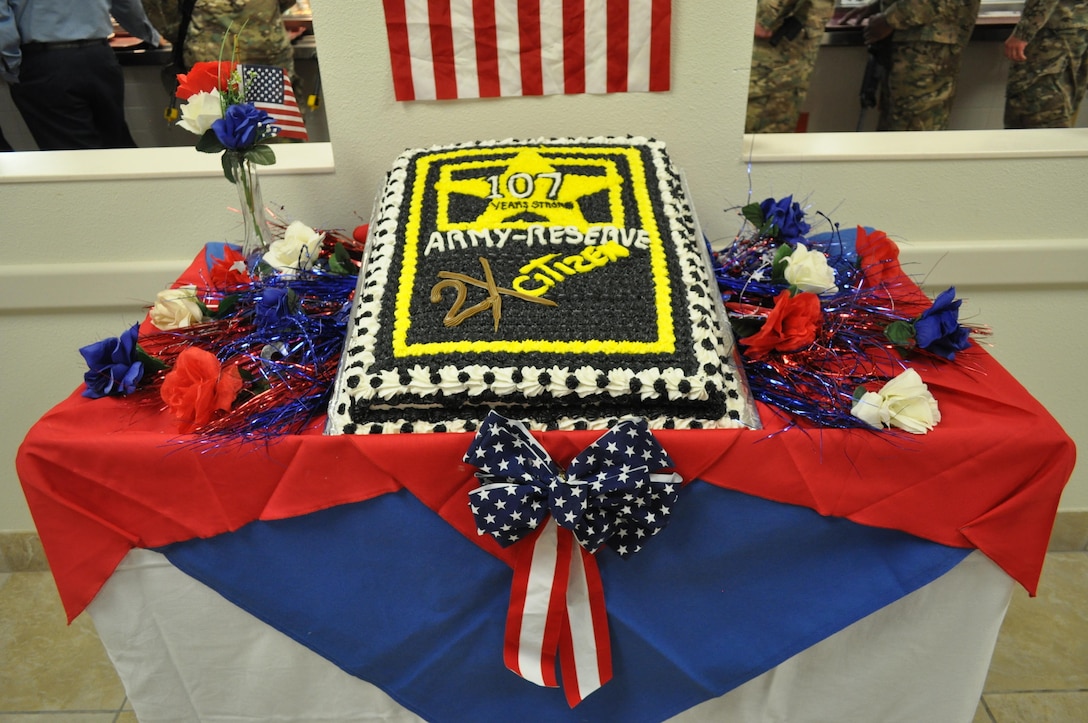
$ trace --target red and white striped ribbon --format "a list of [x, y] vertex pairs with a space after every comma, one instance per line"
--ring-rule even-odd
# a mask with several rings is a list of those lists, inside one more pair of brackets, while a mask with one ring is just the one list
[[506, 627], [504, 659], [508, 668], [523, 678], [542, 686], [557, 687], [556, 664], [558, 660], [566, 700], [572, 708], [612, 678], [612, 663], [603, 588], [595, 558], [578, 544], [570, 531], [560, 527], [550, 517], [535, 535], [522, 541], [516, 560]]

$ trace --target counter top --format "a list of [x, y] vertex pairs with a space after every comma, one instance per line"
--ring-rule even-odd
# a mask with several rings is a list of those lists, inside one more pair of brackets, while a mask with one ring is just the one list
[[[124, 66], [164, 66], [169, 64], [172, 58], [172, 50], [170, 44], [163, 47], [155, 47], [132, 36], [119, 28], [110, 41], [110, 45], [115, 50], [119, 63]], [[313, 59], [317, 57], [316, 43], [312, 30], [312, 22], [307, 19], [284, 20], [295, 51], [295, 59]]]
[[[1004, 42], [1020, 18], [1019, 12], [993, 11], [980, 14], [971, 38], [971, 42]], [[861, 27], [854, 25], [843, 25], [839, 22], [843, 13], [837, 12], [826, 28], [822, 42], [823, 46], [863, 46]]]

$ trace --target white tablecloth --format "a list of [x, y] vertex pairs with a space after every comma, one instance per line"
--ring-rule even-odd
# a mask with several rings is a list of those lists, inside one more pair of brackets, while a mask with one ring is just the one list
[[[159, 552], [137, 549], [130, 552], [88, 609], [141, 723], [177, 722], [376, 721], [416, 721], [421, 720], [374, 686], [351, 675], [222, 598], [219, 594], [176, 569]], [[861, 620], [719, 698], [711, 699], [673, 719], [685, 721], [736, 721], [746, 723], [868, 723], [971, 722], [977, 705], [1014, 582], [984, 555], [975, 551], [943, 577]]]

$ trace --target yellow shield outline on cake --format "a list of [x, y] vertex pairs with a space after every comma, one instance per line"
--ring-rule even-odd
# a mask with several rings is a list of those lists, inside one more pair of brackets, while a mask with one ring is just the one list
[[[536, 155], [546, 153], [558, 163], [576, 165], [598, 164], [606, 168], [606, 178], [622, 181], [615, 164], [609, 161], [609, 156], [624, 156], [631, 173], [632, 191], [643, 228], [647, 235], [656, 314], [657, 339], [649, 342], [607, 339], [598, 340], [560, 341], [542, 339], [408, 343], [407, 338], [411, 324], [410, 305], [415, 282], [420, 247], [421, 213], [425, 191], [424, 184], [418, 182], [413, 188], [405, 231], [405, 248], [395, 306], [391, 349], [396, 358], [472, 352], [500, 352], [509, 353], [542, 352], [561, 354], [667, 354], [676, 351], [668, 268], [665, 251], [645, 182], [646, 174], [641, 153], [637, 149], [620, 147], [534, 146], [466, 148], [446, 152], [428, 153], [415, 159], [416, 178], [427, 178], [431, 164], [461, 160], [457, 167], [480, 166], [481, 162], [472, 160], [472, 156], [489, 155], [488, 165], [496, 165], [495, 155], [510, 155], [512, 171], [514, 160], [528, 149]], [[438, 193], [438, 222], [451, 228], [466, 228], [471, 224], [450, 224], [448, 220], [448, 203], [445, 193]], [[609, 197], [613, 218], [624, 218], [622, 200], [617, 190], [609, 190]], [[508, 221], [504, 225], [517, 228], [528, 226], [526, 221]], [[446, 194], [451, 189], [448, 171], [444, 176]], [[579, 154], [569, 159], [562, 154]]]

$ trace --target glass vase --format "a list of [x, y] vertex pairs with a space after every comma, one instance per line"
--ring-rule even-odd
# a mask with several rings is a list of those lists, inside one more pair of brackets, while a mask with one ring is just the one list
[[238, 154], [229, 154], [228, 160], [231, 172], [238, 194], [240, 210], [243, 217], [243, 238], [241, 242], [242, 250], [248, 267], [253, 270], [272, 243], [271, 233], [262, 197], [257, 166]]

